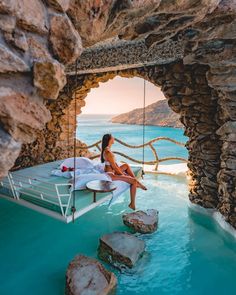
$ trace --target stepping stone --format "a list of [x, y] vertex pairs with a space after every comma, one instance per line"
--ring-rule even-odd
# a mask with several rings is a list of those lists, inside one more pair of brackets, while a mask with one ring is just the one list
[[149, 209], [145, 211], [138, 211], [130, 213], [125, 214], [122, 216], [123, 222], [124, 224], [132, 229], [136, 232], [143, 233], [143, 234], [152, 233], [157, 230], [158, 222], [158, 211], [154, 209]]
[[133, 235], [129, 233], [123, 232], [115, 232], [110, 234], [105, 235], [100, 238], [100, 244], [98, 250], [98, 256], [103, 260], [109, 263], [118, 268], [122, 268], [122, 266], [126, 266], [131, 268], [135, 265], [138, 260], [142, 255], [145, 249], [145, 243]]
[[67, 269], [66, 276], [66, 286], [65, 295], [99, 295], [103, 294], [106, 295], [110, 294], [114, 294], [116, 288], [117, 282], [116, 276], [111, 272], [107, 271], [101, 263], [94, 259], [81, 255], [74, 258], [70, 263]]

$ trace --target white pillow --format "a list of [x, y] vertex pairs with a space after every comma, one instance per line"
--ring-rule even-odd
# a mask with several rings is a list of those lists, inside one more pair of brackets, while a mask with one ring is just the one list
[[[75, 159], [75, 163], [76, 169], [89, 169], [93, 168], [93, 164], [92, 160], [89, 159], [85, 157], [76, 157]], [[64, 160], [60, 166], [61, 169], [64, 165], [65, 166], [68, 168], [74, 168], [74, 158], [72, 157], [73, 158], [68, 158]]]
[[91, 173], [89, 174], [82, 174], [76, 177], [75, 180], [75, 186], [74, 190], [79, 190], [86, 189], [86, 185], [89, 181], [98, 180], [112, 181], [110, 177], [106, 174], [95, 174]]

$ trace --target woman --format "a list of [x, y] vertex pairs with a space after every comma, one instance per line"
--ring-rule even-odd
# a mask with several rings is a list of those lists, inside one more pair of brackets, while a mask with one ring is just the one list
[[112, 180], [120, 180], [126, 182], [130, 184], [130, 197], [131, 201], [130, 202], [129, 207], [134, 210], [137, 208], [135, 208], [136, 188], [140, 188], [144, 190], [148, 189], [141, 183], [137, 180], [133, 172], [130, 167], [127, 163], [121, 164], [123, 165], [118, 166], [115, 160], [115, 157], [111, 150], [112, 143], [113, 145], [114, 143], [114, 137], [110, 134], [105, 134], [102, 139], [102, 143], [101, 160], [102, 163], [105, 163], [105, 167], [104, 169], [106, 173], [108, 173]]

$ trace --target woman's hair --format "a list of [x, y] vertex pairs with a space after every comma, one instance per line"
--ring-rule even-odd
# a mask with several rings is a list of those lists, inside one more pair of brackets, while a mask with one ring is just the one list
[[107, 147], [112, 136], [111, 134], [105, 134], [102, 139], [102, 146], [101, 157], [101, 161], [103, 164], [105, 160], [104, 159], [103, 154], [106, 147]]

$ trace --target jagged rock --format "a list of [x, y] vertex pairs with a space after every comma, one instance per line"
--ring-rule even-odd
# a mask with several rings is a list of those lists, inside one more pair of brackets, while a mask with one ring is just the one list
[[0, 0], [0, 12], [7, 13], [11, 14], [17, 18], [17, 25], [27, 30], [42, 33], [46, 33], [47, 31], [47, 22], [46, 11], [44, 7], [44, 6], [40, 0]]
[[47, 60], [45, 61], [36, 61], [34, 64], [34, 85], [38, 88], [40, 95], [47, 99], [55, 99], [58, 97], [59, 91], [63, 88], [66, 83], [66, 78], [64, 70], [64, 68], [61, 64], [54, 60]]
[[44, 6], [40, 0], [15, 0], [16, 4], [16, 11], [17, 21], [18, 25], [27, 30], [42, 33], [47, 33], [48, 30], [47, 17], [46, 11]]
[[224, 134], [231, 134], [229, 133], [235, 134], [236, 132], [236, 122], [234, 121], [228, 121], [217, 130], [217, 134], [221, 136], [224, 136]]
[[17, 72], [28, 72], [30, 69], [28, 65], [27, 65], [25, 61], [12, 52], [6, 47], [0, 44], [0, 73]]
[[27, 43], [28, 41], [29, 50], [29, 54], [31, 58], [31, 61], [38, 60], [51, 60], [52, 58], [47, 48], [47, 45], [42, 43], [35, 38], [35, 37], [32, 36], [28, 38]]
[[80, 295], [84, 294], [93, 295], [108, 295], [114, 294], [116, 287], [117, 283], [117, 279], [113, 273], [106, 270], [103, 265], [96, 260], [82, 255], [78, 255], [70, 263], [67, 269], [66, 276], [66, 284], [65, 295]]
[[68, 17], [61, 15], [52, 15], [50, 21], [50, 41], [52, 45], [53, 50], [55, 54], [59, 59], [59, 60], [65, 64], [68, 64], [73, 62], [79, 57], [82, 52], [82, 44], [80, 36], [73, 26], [73, 25]]
[[9, 33], [5, 33], [4, 36], [7, 42], [20, 49], [20, 50], [27, 51], [28, 49], [28, 45], [27, 40], [25, 35], [22, 31], [18, 30], [14, 30], [16, 31]]
[[61, 12], [66, 12], [68, 9], [69, 8], [70, 0], [47, 0], [45, 1], [49, 4], [48, 5]]
[[142, 255], [145, 249], [145, 243], [141, 240], [136, 237], [135, 236], [125, 232], [116, 232], [109, 234], [105, 235], [100, 238], [100, 242], [98, 250], [98, 254], [101, 259], [107, 262], [112, 264], [117, 267], [124, 266], [131, 268], [133, 267]]
[[6, 131], [11, 134], [14, 139], [22, 141], [29, 142], [33, 141], [35, 136], [35, 130], [39, 129], [43, 129], [44, 124], [51, 119], [50, 113], [42, 103], [31, 101], [25, 94], [13, 91], [12, 89], [4, 87], [0, 87], [0, 122], [3, 124]]
[[[212, 69], [207, 73], [207, 77], [209, 85], [214, 88], [222, 90], [227, 92], [236, 91], [236, 65], [234, 61], [234, 64], [227, 67], [226, 70], [223, 66], [222, 68], [218, 67], [216, 69]], [[223, 56], [222, 59], [224, 58]]]
[[145, 233], [152, 233], [157, 230], [158, 220], [158, 211], [154, 209], [150, 209], [146, 211], [138, 211], [124, 214], [122, 217], [124, 224], [132, 229], [136, 232], [147, 234]]
[[15, 0], [0, 0], [0, 12], [3, 13], [10, 13], [15, 11], [16, 5]]
[[0, 148], [1, 152], [0, 163], [1, 170], [0, 168], [0, 179], [5, 176], [6, 176], [9, 169], [9, 167], [11, 167], [14, 165], [15, 159], [19, 154], [21, 149], [21, 145], [20, 143], [15, 141], [8, 133], [1, 128], [0, 129]]
[[16, 18], [8, 15], [0, 15], [0, 29], [1, 27], [2, 31], [7, 32], [12, 32], [14, 30], [16, 23]]

